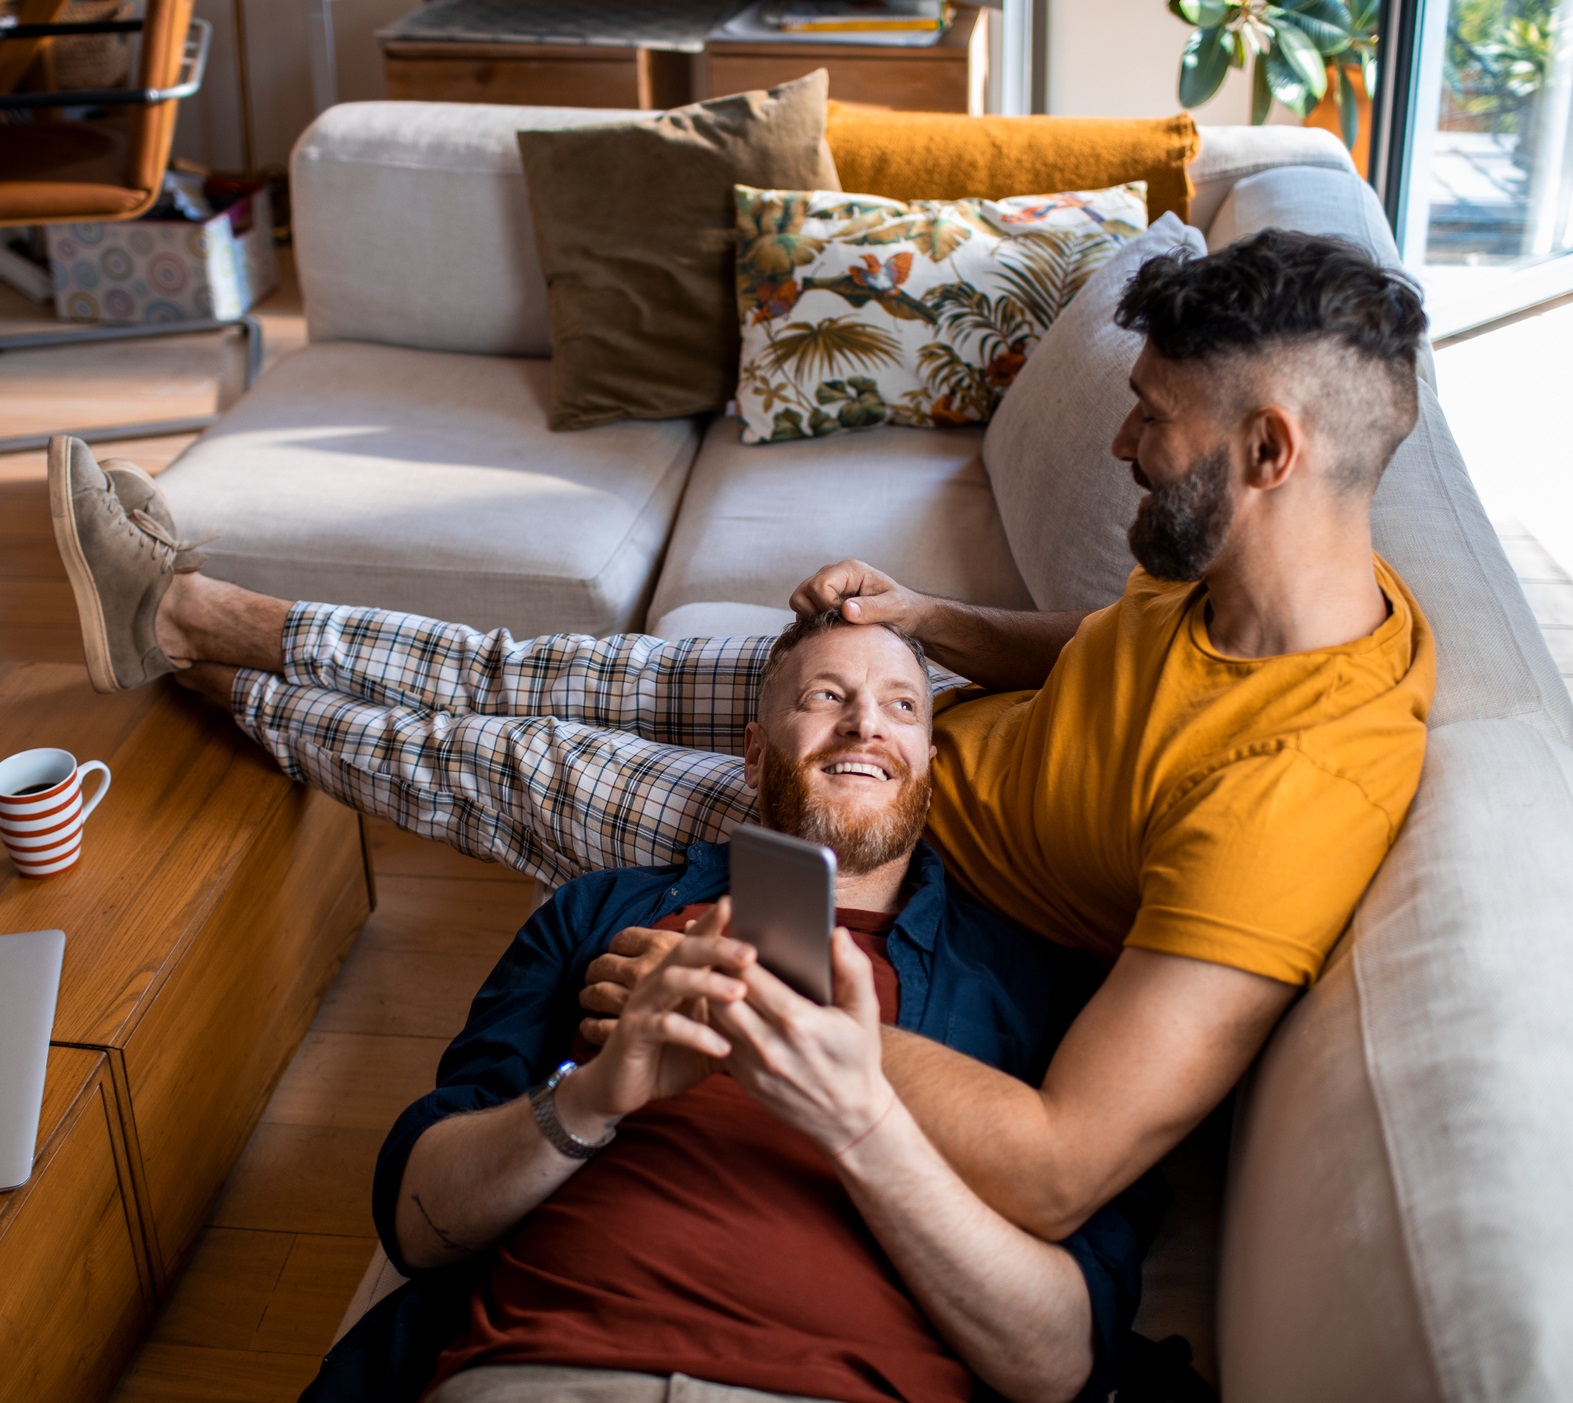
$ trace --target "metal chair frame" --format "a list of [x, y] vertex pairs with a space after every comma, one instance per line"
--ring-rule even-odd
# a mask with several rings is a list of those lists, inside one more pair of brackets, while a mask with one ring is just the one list
[[[200, 88], [206, 70], [212, 39], [212, 24], [208, 21], [194, 17], [189, 23], [181, 71], [174, 86], [163, 88], [142, 88], [90, 89], [0, 94], [0, 110], [127, 105], [146, 105], [193, 96]], [[0, 41], [111, 33], [141, 33], [144, 23], [141, 19], [0, 25]]]
[[[244, 389], [249, 390], [261, 369], [264, 336], [259, 322], [250, 315], [231, 320], [210, 319], [157, 324], [97, 325], [67, 330], [0, 335], [0, 357], [6, 352], [204, 333], [228, 329], [239, 330], [245, 343]], [[0, 94], [0, 110], [146, 105], [193, 96], [202, 85], [211, 44], [212, 25], [194, 17], [189, 24], [178, 82], [168, 88], [81, 89], [52, 92]], [[94, 427], [64, 431], [90, 443], [201, 432], [220, 416], [213, 414], [175, 419]], [[0, 25], [0, 41], [48, 38], [87, 34], [142, 32], [142, 19]], [[0, 438], [0, 455], [46, 447], [51, 433]]]

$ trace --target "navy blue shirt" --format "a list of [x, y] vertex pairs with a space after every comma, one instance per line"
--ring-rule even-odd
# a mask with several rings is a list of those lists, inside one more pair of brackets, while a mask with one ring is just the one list
[[[402, 1259], [395, 1228], [398, 1195], [410, 1151], [425, 1129], [452, 1114], [495, 1106], [525, 1094], [565, 1057], [582, 1012], [578, 1000], [589, 965], [626, 926], [647, 926], [692, 903], [714, 901], [728, 890], [728, 847], [701, 843], [688, 848], [686, 866], [625, 869], [591, 874], [561, 887], [521, 930], [476, 996], [467, 1023], [440, 1060], [436, 1087], [399, 1116], [379, 1155], [373, 1188], [373, 1217], [388, 1257], [413, 1280], [373, 1309], [334, 1349], [303, 1399], [416, 1399], [431, 1377], [438, 1355], [463, 1329], [469, 1295], [484, 1271], [484, 1258], [415, 1274]], [[907, 900], [888, 935], [887, 954], [900, 979], [899, 1027], [923, 1035], [1036, 1086], [1041, 1081], [1056, 1047], [1102, 977], [1091, 958], [1024, 931], [947, 882], [938, 855], [920, 843], [908, 875]], [[1154, 1172], [1120, 1195], [1062, 1243], [1085, 1275], [1093, 1309], [1096, 1363], [1084, 1397], [1104, 1397], [1113, 1386], [1116, 1357], [1139, 1304], [1141, 1264], [1166, 1208], [1167, 1192]]]

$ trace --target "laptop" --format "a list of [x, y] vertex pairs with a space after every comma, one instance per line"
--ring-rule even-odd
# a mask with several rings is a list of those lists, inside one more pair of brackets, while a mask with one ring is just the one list
[[45, 1070], [60, 978], [65, 940], [61, 930], [45, 930], [0, 936], [0, 1192], [25, 1184], [32, 1171], [45, 1079]]

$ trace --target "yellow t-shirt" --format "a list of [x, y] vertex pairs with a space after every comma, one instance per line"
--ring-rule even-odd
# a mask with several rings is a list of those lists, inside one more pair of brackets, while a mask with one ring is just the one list
[[1392, 611], [1375, 633], [1343, 646], [1259, 659], [1234, 659], [1216, 652], [1207, 635], [1205, 586], [1159, 581], [1137, 568], [1118, 603], [1085, 619], [1040, 691], [989, 695], [954, 693], [937, 700], [933, 805], [928, 834], [962, 884], [1019, 924], [1112, 962], [1123, 945], [1193, 957], [1298, 984], [1313, 981], [1396, 835], [1419, 781], [1435, 673], [1433, 642], [1419, 607], [1395, 572], [1378, 557], [1375, 571]]

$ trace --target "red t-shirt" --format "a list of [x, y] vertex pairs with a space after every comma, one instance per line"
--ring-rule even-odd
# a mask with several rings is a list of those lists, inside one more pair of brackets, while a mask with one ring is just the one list
[[[685, 1375], [724, 1384], [854, 1403], [965, 1403], [972, 1393], [972, 1375], [935, 1334], [863, 1222], [827, 1158], [810, 1139], [776, 1119], [726, 1075], [716, 1075], [681, 1096], [653, 1103], [621, 1122], [616, 1139], [527, 1217], [497, 1249], [488, 1279], [472, 1298], [468, 1331], [441, 1358], [434, 1384], [469, 1366], [508, 1364], [559, 1365]], [[899, 980], [885, 953], [889, 914], [841, 910], [836, 914], [873, 960], [883, 1020], [895, 1022]], [[656, 924], [676, 931], [709, 908], [694, 904]]]

